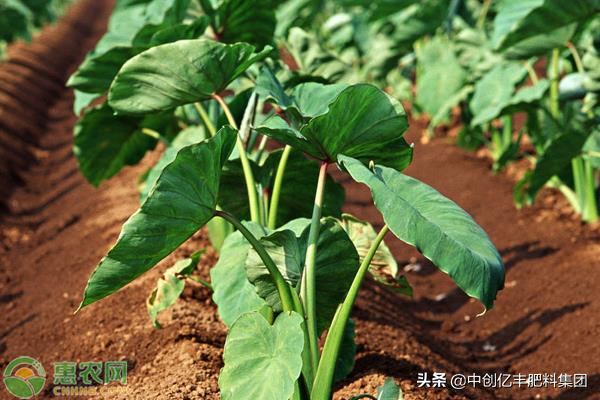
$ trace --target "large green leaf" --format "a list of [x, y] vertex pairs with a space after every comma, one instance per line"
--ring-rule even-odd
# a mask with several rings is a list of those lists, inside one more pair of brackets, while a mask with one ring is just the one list
[[[339, 223], [334, 218], [325, 218], [321, 221], [315, 266], [317, 298], [317, 325], [320, 333], [328, 327], [338, 306], [343, 300], [358, 269], [358, 255], [354, 246]], [[302, 272], [304, 268], [306, 252], [310, 227], [307, 219], [302, 219], [306, 225], [301, 234], [296, 233], [284, 226], [260, 240], [285, 278], [293, 287], [299, 288]], [[255, 285], [259, 294], [277, 312], [282, 310], [277, 290], [271, 276], [258, 255], [253, 249], [249, 251], [246, 266], [249, 280]]]
[[538, 107], [540, 102], [544, 99], [550, 86], [550, 82], [543, 78], [533, 85], [524, 87], [518, 90], [508, 103], [500, 110], [498, 115], [500, 116], [526, 110], [528, 108]]
[[272, 326], [258, 312], [243, 314], [232, 326], [226, 340], [223, 357], [225, 365], [219, 377], [219, 384], [222, 400], [279, 400], [288, 399], [293, 395], [295, 383], [300, 375], [302, 364], [301, 353], [304, 346], [304, 335], [301, 326], [303, 319], [299, 314], [293, 312], [289, 314], [285, 313], [279, 315]]
[[571, 1], [557, 0], [504, 0], [500, 5], [499, 9], [494, 21], [494, 30], [492, 36], [492, 41], [497, 49], [503, 50], [519, 42], [538, 35], [542, 35], [576, 22], [584, 20], [596, 14], [600, 9], [600, 2], [596, 0], [575, 0]]
[[88, 93], [80, 91], [75, 89], [74, 92], [74, 98], [73, 111], [76, 116], [79, 116], [84, 109], [88, 108], [93, 101], [101, 97], [101, 94], [95, 93]]
[[275, 13], [275, 9], [271, 0], [224, 0], [217, 9], [213, 18], [213, 27], [217, 36], [219, 41], [227, 43], [246, 42], [257, 46], [262, 47], [273, 42], [273, 36], [276, 24]]
[[492, 307], [497, 291], [503, 288], [504, 280], [504, 267], [499, 254], [483, 229], [473, 221], [471, 217], [455, 203], [445, 197], [426, 184], [390, 168], [376, 165], [372, 171], [357, 160], [344, 156], [340, 156], [341, 164], [357, 182], [366, 184], [371, 190], [375, 205], [382, 214], [385, 222], [396, 236], [403, 241], [416, 247], [421, 253], [452, 278], [463, 291], [481, 301], [487, 309]]
[[74, 153], [78, 160], [80, 169], [89, 182], [97, 186], [103, 181], [113, 176], [126, 165], [133, 165], [139, 162], [148, 150], [153, 149], [158, 140], [141, 132], [146, 127], [166, 131], [173, 121], [172, 116], [166, 115], [155, 115], [142, 118], [123, 116], [115, 116], [113, 110], [105, 104], [89, 110], [75, 126], [74, 135]]
[[[447, 101], [452, 98], [458, 101], [457, 95], [463, 86], [466, 78], [466, 73], [462, 68], [454, 52], [452, 44], [446, 39], [442, 37], [436, 37], [424, 45], [418, 54], [417, 73], [417, 93], [416, 102], [423, 110], [431, 116], [436, 116], [438, 120], [442, 121], [447, 119], [447, 113], [454, 104], [448, 107]], [[443, 109], [447, 110], [443, 119], [437, 116]]]
[[[220, 317], [225, 324], [230, 327], [241, 315], [248, 312], [257, 311], [268, 305], [257, 293], [256, 289], [248, 280], [245, 265], [248, 252], [252, 247], [239, 231], [231, 234], [225, 239], [218, 262], [210, 271], [213, 290], [213, 300], [217, 304]], [[256, 224], [249, 223], [245, 225], [253, 234], [259, 238], [265, 235]]]
[[183, 40], [154, 47], [139, 54], [125, 63], [112, 83], [109, 94], [109, 103], [116, 111], [128, 114], [141, 114], [170, 109], [189, 103], [205, 100], [225, 89], [228, 85], [254, 63], [266, 57], [271, 48], [266, 48], [260, 53], [254, 54], [255, 47], [245, 43], [228, 45], [205, 39]]
[[213, 217], [217, 203], [221, 170], [235, 144], [237, 132], [229, 127], [223, 127], [216, 136], [205, 142], [189, 146], [179, 151], [175, 160], [165, 168], [153, 189], [139, 210], [130, 217], [123, 227], [116, 244], [101, 261], [89, 279], [80, 308], [99, 300], [115, 292], [151, 268], [177, 248]]
[[475, 91], [469, 105], [470, 109], [474, 116], [471, 125], [475, 126], [491, 120], [499, 115], [503, 108], [509, 104], [512, 98], [517, 85], [524, 79], [527, 74], [526, 70], [522, 65], [515, 63], [503, 63], [497, 65], [475, 84]]
[[366, 163], [373, 161], [399, 169], [406, 168], [412, 159], [412, 149], [406, 142], [402, 136], [408, 125], [405, 113], [401, 105], [375, 86], [367, 84], [359, 84], [344, 88], [329, 105], [328, 111], [313, 118], [297, 130], [289, 125], [277, 115], [265, 121], [263, 125], [256, 128], [259, 132], [291, 146], [323, 161], [336, 162], [338, 154], [349, 154]]

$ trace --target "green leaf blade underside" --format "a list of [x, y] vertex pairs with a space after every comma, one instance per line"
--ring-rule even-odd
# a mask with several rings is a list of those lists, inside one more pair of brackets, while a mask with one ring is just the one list
[[237, 132], [226, 126], [213, 138], [208, 141], [181, 149], [174, 161], [165, 168], [153, 189], [139, 210], [130, 217], [123, 227], [116, 244], [101, 261], [89, 279], [80, 308], [84, 307], [115, 292], [151, 268], [177, 248], [213, 217], [218, 198], [220, 172], [235, 144]]
[[295, 312], [279, 314], [273, 325], [269, 325], [265, 318], [257, 312], [243, 314], [232, 326], [226, 340], [224, 351], [224, 366], [219, 377], [219, 386], [223, 400], [276, 400], [289, 399], [294, 391], [294, 385], [300, 374], [302, 366], [302, 359], [301, 355], [304, 344], [304, 336], [301, 326], [303, 318]]
[[[412, 147], [408, 145], [402, 136], [408, 127], [406, 115], [401, 105], [375, 86], [368, 84], [358, 84], [344, 88], [329, 105], [327, 112], [314, 117], [298, 130], [291, 127], [280, 117], [273, 117], [267, 120], [264, 125], [256, 128], [259, 132], [307, 153], [322, 161], [335, 162], [339, 154], [350, 155], [366, 163], [373, 161], [399, 169], [404, 169], [412, 161]], [[323, 108], [319, 105], [318, 110]]]
[[141, 114], [171, 109], [178, 106], [205, 100], [223, 90], [255, 62], [267, 57], [270, 47], [257, 54], [254, 53], [255, 47], [245, 43], [229, 45], [205, 39], [195, 40], [183, 40], [154, 47], [137, 55], [125, 63], [112, 83], [109, 93], [109, 104], [118, 112], [126, 114]]
[[[250, 244], [240, 232], [234, 232], [225, 239], [218, 262], [210, 271], [213, 290], [213, 299], [217, 306], [221, 320], [229, 327], [243, 314], [261, 309], [268, 304], [257, 294], [256, 289], [248, 280], [245, 266], [248, 253], [251, 248]], [[254, 224], [245, 224], [259, 239], [265, 234]]]
[[497, 50], [503, 50], [523, 40], [561, 28], [572, 23], [585, 20], [600, 11], [600, 2], [596, 0], [575, 0], [571, 1], [555, 0], [506, 0], [501, 3], [494, 21], [494, 30], [492, 36], [492, 41]]
[[416, 247], [420, 252], [454, 280], [458, 286], [470, 296], [479, 299], [487, 309], [491, 308], [497, 293], [504, 286], [504, 267], [500, 256], [485, 232], [464, 210], [429, 186], [390, 168], [376, 166], [374, 172], [363, 166], [359, 161], [342, 155], [339, 161], [356, 181], [367, 185], [371, 190], [374, 202], [392, 232], [401, 240]]
[[78, 161], [80, 170], [89, 182], [95, 186], [99, 185], [102, 181], [110, 178], [120, 171], [125, 165], [133, 165], [139, 162], [147, 152], [156, 146], [157, 140], [142, 133], [140, 127], [141, 119], [127, 116], [115, 116], [113, 110], [105, 104], [89, 110], [77, 123], [74, 130], [74, 153]]

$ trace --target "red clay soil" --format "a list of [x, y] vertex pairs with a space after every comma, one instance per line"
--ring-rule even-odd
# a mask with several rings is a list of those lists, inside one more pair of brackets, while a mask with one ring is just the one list
[[[145, 300], [162, 271], [175, 261], [201, 248], [208, 248], [199, 271], [205, 278], [216, 257], [201, 231], [159, 266], [117, 294], [73, 316], [89, 274], [115, 240], [124, 221], [138, 207], [137, 178], [158, 154], [153, 152], [139, 167], [129, 168], [96, 190], [81, 177], [71, 151], [72, 129], [75, 119], [71, 114], [72, 93], [62, 85], [104, 28], [110, 4], [95, 0], [81, 0], [58, 25], [45, 30], [32, 44], [13, 46], [10, 60], [0, 66], [0, 150], [3, 208], [0, 219], [0, 368], [21, 354], [36, 358], [45, 366], [50, 378], [41, 397], [52, 398], [53, 362], [128, 360], [127, 399], [219, 399], [217, 381], [226, 331], [205, 287], [187, 287], [183, 299], [161, 319], [163, 330], [153, 330], [145, 312]], [[507, 283], [494, 308], [483, 317], [475, 318], [482, 306], [468, 299], [441, 273], [407, 247], [391, 237], [388, 241], [402, 266], [411, 263], [407, 275], [415, 290], [414, 299], [401, 298], [369, 282], [361, 293], [355, 314], [359, 355], [352, 376], [338, 385], [335, 400], [366, 392], [373, 393], [387, 375], [395, 378], [409, 399], [439, 399], [550, 398], [571, 399], [600, 398], [600, 323], [599, 232], [578, 222], [559, 197], [547, 192], [536, 207], [518, 212], [512, 204], [512, 182], [506, 175], [493, 176], [487, 162], [440, 139], [423, 146], [419, 144], [420, 123], [414, 121], [408, 138], [416, 142], [415, 162], [407, 172], [429, 183], [464, 207], [487, 230], [502, 254], [507, 267]], [[485, 390], [479, 387], [462, 390], [417, 387], [418, 372], [457, 374], [520, 373], [588, 374], [588, 388]], [[377, 222], [380, 218], [370, 205], [369, 192], [347, 180], [348, 211]], [[0, 399], [11, 398], [4, 387], [0, 387]]]

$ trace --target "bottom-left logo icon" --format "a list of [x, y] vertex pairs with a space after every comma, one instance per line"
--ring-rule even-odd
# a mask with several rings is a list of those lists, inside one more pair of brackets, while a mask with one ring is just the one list
[[8, 364], [4, 372], [4, 382], [6, 387], [10, 393], [19, 398], [28, 399], [38, 394], [44, 386], [46, 379], [46, 373], [40, 362], [30, 357], [19, 357]]

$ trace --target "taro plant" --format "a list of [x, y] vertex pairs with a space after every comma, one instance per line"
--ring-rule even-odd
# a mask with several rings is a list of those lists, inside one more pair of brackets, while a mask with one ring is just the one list
[[[402, 138], [409, 122], [401, 104], [371, 84], [324, 84], [307, 81], [287, 91], [267, 68], [255, 80], [253, 93], [245, 103], [241, 125], [233, 115], [234, 102], [227, 103], [221, 94], [269, 54], [270, 48], [258, 53], [249, 43], [224, 44], [206, 39], [186, 39], [151, 47], [122, 64], [108, 90], [108, 105], [119, 117], [132, 120], [133, 131], [150, 119], [195, 106], [208, 134], [203, 138], [191, 136], [168, 149], [159, 167], [148, 173], [143, 203], [124, 225], [119, 238], [89, 278], [80, 309], [114, 293], [156, 265], [207, 224], [223, 220], [236, 229], [225, 238], [210, 281], [222, 320], [229, 326], [219, 384], [222, 399], [331, 399], [334, 382], [351, 372], [356, 349], [351, 311], [368, 272], [379, 275], [386, 270], [394, 272], [395, 265], [382, 241], [388, 232], [414, 246], [488, 310], [504, 283], [504, 269], [501, 258], [485, 232], [459, 206], [429, 186], [401, 173], [411, 163], [413, 148]], [[335, 167], [369, 188], [375, 204], [386, 224], [377, 232], [364, 222], [328, 211], [341, 208], [338, 186], [327, 175]], [[150, 299], [150, 309], [154, 316], [167, 306], [197, 262], [196, 255], [169, 270]], [[217, 129], [203, 110], [208, 104], [218, 106], [226, 120]], [[257, 96], [277, 111], [261, 119], [252, 119]], [[380, 279], [402, 293], [411, 293], [404, 278]], [[399, 398], [400, 393], [393, 382], [388, 382], [380, 391]], [[267, 139], [285, 146], [280, 152], [265, 153]], [[297, 210], [310, 209], [309, 218], [298, 218]]]

